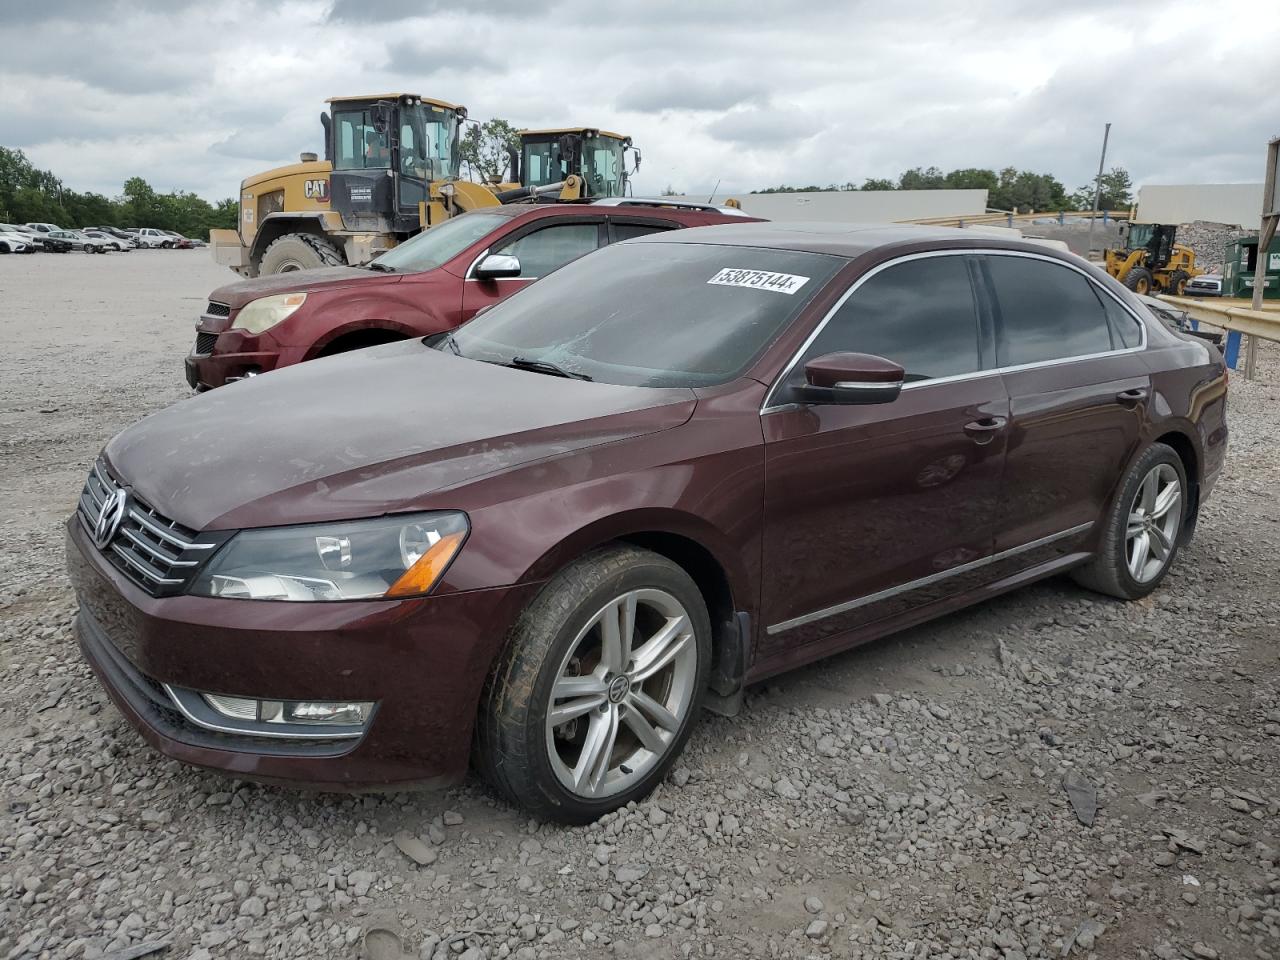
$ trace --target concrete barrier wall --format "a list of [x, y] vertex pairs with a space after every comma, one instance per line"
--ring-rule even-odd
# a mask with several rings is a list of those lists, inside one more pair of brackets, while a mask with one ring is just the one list
[[1261, 219], [1263, 184], [1259, 183], [1230, 184], [1149, 185], [1139, 188], [1136, 216], [1138, 223], [1184, 224], [1199, 220], [1222, 224], [1237, 224], [1256, 230]]

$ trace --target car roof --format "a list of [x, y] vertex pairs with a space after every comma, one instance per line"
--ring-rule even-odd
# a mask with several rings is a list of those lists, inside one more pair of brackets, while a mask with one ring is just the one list
[[[743, 221], [736, 217], [734, 222], [703, 226], [680, 232], [639, 238], [633, 242], [668, 242], [718, 244], [828, 254], [852, 259], [871, 251], [897, 247], [943, 248], [952, 247], [1007, 249], [1049, 255], [1056, 253], [1052, 248], [1026, 240], [993, 236], [963, 229], [909, 224], [814, 222]], [[1059, 259], [1068, 259], [1068, 255], [1059, 255]]]
[[515, 203], [476, 209], [472, 213], [501, 216], [511, 218], [522, 217], [530, 219], [592, 215], [597, 216], [603, 214], [613, 219], [628, 218], [641, 218], [656, 219], [691, 225], [718, 224], [729, 220], [742, 221], [743, 217], [736, 215], [731, 217], [714, 210], [690, 209], [657, 205], [651, 206], [640, 204], [622, 206], [601, 204], [559, 203], [536, 204]]

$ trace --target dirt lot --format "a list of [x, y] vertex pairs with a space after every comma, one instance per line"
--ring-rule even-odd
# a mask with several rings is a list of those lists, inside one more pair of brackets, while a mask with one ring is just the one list
[[[61, 570], [61, 529], [99, 445], [122, 426], [187, 394], [180, 368], [203, 295], [230, 276], [200, 251], [139, 251], [125, 255], [0, 257], [0, 883], [0, 958], [139, 956], [119, 949], [161, 940], [172, 957], [354, 958], [371, 928], [398, 930], [406, 956], [429, 958], [741, 957], [992, 958], [1280, 957], [1280, 595], [1275, 568], [1280, 536], [1280, 410], [1276, 354], [1265, 353], [1262, 382], [1233, 378], [1231, 459], [1197, 536], [1161, 590], [1146, 602], [1120, 605], [1056, 579], [753, 689], [743, 714], [732, 721], [706, 716], [680, 766], [650, 801], [582, 829], [532, 823], [472, 781], [446, 795], [314, 796], [187, 769], [156, 754], [119, 718], [80, 659], [68, 626], [75, 606]], [[1099, 807], [1091, 827], [1077, 820], [1062, 785], [1068, 770], [1091, 784]], [[420, 836], [432, 850], [422, 867], [405, 858], [391, 839], [401, 830]], [[399, 956], [389, 936], [373, 936], [375, 957]]]

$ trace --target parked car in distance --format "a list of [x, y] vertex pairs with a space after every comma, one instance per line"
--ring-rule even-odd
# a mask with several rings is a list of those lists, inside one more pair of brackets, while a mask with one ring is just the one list
[[67, 230], [53, 231], [46, 235], [49, 238], [63, 241], [69, 244], [71, 249], [80, 250], [86, 253], [105, 253], [106, 249], [100, 239], [91, 237], [79, 231]]
[[137, 238], [125, 230], [119, 228], [108, 226], [99, 226], [84, 229], [98, 231], [128, 242], [132, 248], [138, 247]]
[[1189, 296], [1212, 297], [1222, 297], [1222, 288], [1223, 278], [1221, 274], [1207, 273], [1192, 278], [1186, 283], [1185, 294]]
[[24, 226], [6, 223], [0, 223], [0, 231], [18, 236], [24, 240], [32, 247], [34, 252], [42, 252], [45, 248], [45, 243], [42, 235]]
[[29, 254], [37, 252], [33, 241], [21, 234], [7, 230], [0, 224], [0, 254]]
[[445, 221], [381, 255], [367, 266], [291, 271], [230, 283], [213, 291], [197, 326], [196, 342], [186, 361], [186, 379], [194, 389], [203, 390], [307, 360], [385, 342], [449, 330], [568, 261], [617, 240], [685, 227], [742, 220], [740, 210], [728, 215], [714, 208], [685, 206], [645, 207], [632, 200], [632, 205], [510, 205], [467, 214]]
[[135, 248], [135, 244], [130, 241], [118, 238], [111, 234], [96, 229], [86, 229], [80, 232], [85, 236], [99, 242], [102, 250], [113, 250], [119, 252], [127, 252]]
[[454, 331], [298, 365], [161, 409], [108, 442], [67, 525], [69, 570], [80, 602], [75, 626], [85, 655], [121, 712], [165, 755], [239, 776], [344, 787], [454, 781], [472, 761], [503, 795], [540, 816], [581, 823], [647, 795], [675, 761], [703, 706], [732, 715], [747, 684], [1051, 575], [1069, 572], [1084, 586], [1126, 600], [1149, 595], [1168, 572], [1222, 469], [1227, 443], [1227, 372], [1215, 348], [1165, 329], [1118, 283], [1077, 257], [1024, 242], [923, 226], [741, 223], [675, 231], [612, 245], [565, 266]]
[[48, 223], [28, 223], [23, 225], [28, 229], [38, 234], [46, 234], [63, 230], [59, 225]]
[[194, 245], [191, 240], [174, 231], [166, 230], [161, 232], [165, 234], [172, 240], [172, 246], [176, 249], [192, 249]]
[[138, 228], [135, 232], [144, 242], [145, 246], [169, 249], [175, 247], [175, 239], [168, 232], [155, 228]]

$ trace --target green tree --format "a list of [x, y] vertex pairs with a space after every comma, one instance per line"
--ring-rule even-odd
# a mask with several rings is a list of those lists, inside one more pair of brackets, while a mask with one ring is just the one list
[[481, 182], [494, 182], [502, 180], [505, 172], [509, 169], [509, 150], [519, 148], [519, 139], [516, 128], [503, 119], [496, 118], [483, 123], [475, 123], [468, 126], [460, 145], [460, 159], [467, 164], [471, 177]]
[[926, 169], [917, 167], [903, 172], [898, 181], [898, 190], [923, 190], [943, 188], [946, 184], [944, 175], [939, 168], [932, 166]]
[[[1128, 208], [1133, 202], [1131, 175], [1124, 168], [1115, 167], [1103, 174], [1100, 181], [1101, 189], [1099, 200], [1099, 210], [1120, 210]], [[1094, 201], [1095, 185], [1091, 183], [1079, 188], [1072, 196], [1076, 208], [1082, 210], [1092, 210]]]
[[896, 189], [895, 181], [885, 178], [866, 178], [860, 189], [864, 191], [877, 191], [892, 190]]
[[945, 187], [951, 189], [985, 189], [990, 192], [997, 188], [999, 181], [995, 172], [989, 169], [975, 168], [966, 168], [951, 171], [945, 175], [944, 182]]

